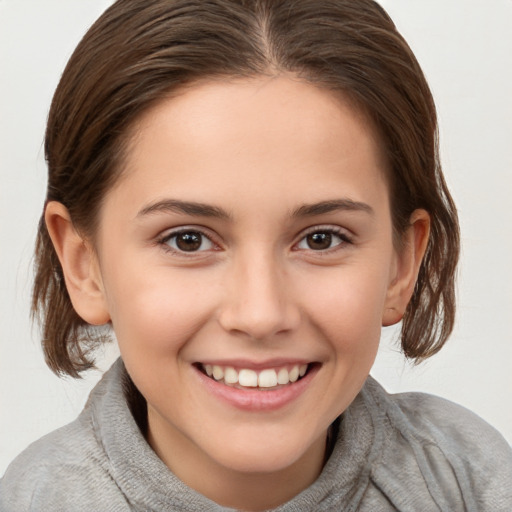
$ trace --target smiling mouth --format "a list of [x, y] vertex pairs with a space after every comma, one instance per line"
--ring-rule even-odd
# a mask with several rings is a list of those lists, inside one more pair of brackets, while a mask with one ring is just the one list
[[205, 364], [196, 364], [197, 368], [204, 374], [213, 380], [231, 387], [241, 389], [264, 390], [269, 390], [278, 389], [296, 382], [302, 379], [310, 370], [314, 363], [309, 364], [298, 364], [265, 369], [258, 371], [252, 369], [240, 368], [235, 368], [231, 366], [225, 366]]

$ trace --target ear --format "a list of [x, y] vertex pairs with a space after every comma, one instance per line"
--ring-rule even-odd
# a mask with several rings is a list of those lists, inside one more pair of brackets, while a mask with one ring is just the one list
[[428, 243], [430, 230], [430, 216], [424, 209], [417, 209], [411, 214], [409, 226], [402, 239], [402, 245], [397, 255], [397, 263], [394, 269], [394, 274], [389, 286], [382, 318], [382, 326], [388, 326], [398, 323], [402, 318], [413, 293], [421, 263], [423, 259]]
[[91, 244], [82, 238], [76, 230], [66, 207], [58, 202], [52, 201], [47, 204], [45, 211], [45, 220], [48, 231], [57, 254], [63, 271], [66, 286], [74, 309], [81, 318], [92, 325], [101, 325], [107, 323], [110, 319], [104, 293], [100, 270], [95, 252]]

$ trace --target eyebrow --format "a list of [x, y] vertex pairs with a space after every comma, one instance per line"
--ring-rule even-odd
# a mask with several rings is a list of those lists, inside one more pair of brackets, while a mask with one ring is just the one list
[[173, 199], [166, 199], [149, 205], [145, 207], [138, 212], [137, 217], [163, 212], [167, 212], [180, 213], [189, 215], [225, 219], [229, 219], [230, 215], [226, 211], [221, 208], [203, 203], [177, 200]]
[[309, 204], [305, 204], [294, 210], [291, 217], [304, 217], [320, 215], [340, 211], [364, 212], [373, 215], [375, 213], [372, 207], [366, 203], [350, 200], [352, 199], [335, 199]]
[[[157, 213], [164, 212], [180, 213], [188, 215], [224, 219], [231, 219], [229, 213], [222, 208], [198, 202], [184, 201], [173, 199], [165, 199], [146, 206], [138, 212], [137, 217], [141, 217]], [[292, 218], [315, 216], [340, 211], [345, 211], [364, 212], [374, 216], [374, 211], [372, 207], [366, 203], [355, 201], [348, 199], [335, 199], [314, 203], [301, 205], [292, 212]]]

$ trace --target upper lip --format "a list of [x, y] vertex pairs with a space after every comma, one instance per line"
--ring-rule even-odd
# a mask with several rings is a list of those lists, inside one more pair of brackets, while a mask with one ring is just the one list
[[257, 361], [245, 359], [211, 359], [199, 361], [195, 364], [206, 365], [240, 368], [258, 370], [273, 368], [277, 368], [285, 366], [304, 365], [313, 363], [314, 361], [310, 359], [294, 358], [275, 358], [262, 361]]

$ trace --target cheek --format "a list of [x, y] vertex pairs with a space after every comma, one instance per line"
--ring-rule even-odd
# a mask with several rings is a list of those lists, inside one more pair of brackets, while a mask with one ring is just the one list
[[149, 357], [153, 355], [162, 356], [170, 349], [175, 351], [197, 332], [210, 316], [215, 304], [212, 288], [204, 284], [198, 287], [199, 280], [191, 280], [187, 272], [176, 272], [164, 267], [158, 268], [147, 266], [137, 269], [138, 265], [130, 265], [134, 269], [129, 278], [113, 269], [112, 278], [107, 284], [107, 297], [114, 330], [121, 350], [136, 350], [143, 346], [145, 354]]
[[366, 357], [366, 352], [377, 347], [380, 337], [382, 322], [382, 315], [387, 289], [386, 275], [379, 266], [365, 265], [341, 268], [334, 274], [327, 275], [314, 280], [315, 284], [308, 296], [308, 308], [310, 319], [337, 351], [357, 357]]

